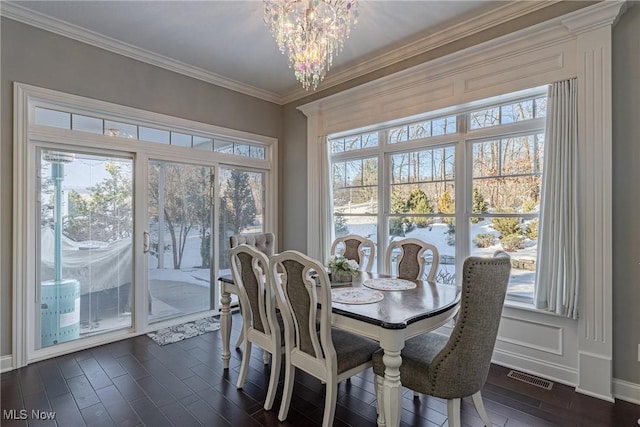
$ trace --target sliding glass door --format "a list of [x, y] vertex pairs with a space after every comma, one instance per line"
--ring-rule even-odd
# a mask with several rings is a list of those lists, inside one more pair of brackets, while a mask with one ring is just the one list
[[216, 277], [228, 271], [228, 242], [231, 234], [274, 230], [277, 194], [272, 159], [276, 158], [275, 139], [31, 87], [16, 86], [16, 125], [14, 174], [15, 192], [14, 216], [13, 344], [16, 366], [189, 321], [217, 313]]
[[154, 160], [148, 163], [148, 229], [145, 233], [144, 246], [147, 254], [148, 270], [149, 321], [152, 323], [204, 311], [211, 310], [213, 299], [211, 281], [213, 197], [214, 167]]
[[137, 310], [147, 310], [148, 324], [210, 310], [213, 305], [211, 270], [214, 167], [154, 160], [147, 163], [147, 206], [138, 206], [149, 214], [142, 240], [148, 269], [146, 289], [146, 305], [134, 299], [134, 259], [133, 246], [134, 226], [133, 159], [68, 151], [39, 149], [40, 253], [38, 290], [41, 310], [36, 314], [39, 332], [37, 349], [105, 332], [132, 328], [132, 314]]

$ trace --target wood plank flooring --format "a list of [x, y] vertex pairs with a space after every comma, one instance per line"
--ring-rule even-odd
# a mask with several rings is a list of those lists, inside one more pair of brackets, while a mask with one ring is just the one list
[[[1, 374], [2, 427], [25, 426], [180, 426], [250, 427], [255, 426], [321, 426], [324, 404], [324, 386], [312, 377], [298, 371], [288, 420], [281, 423], [276, 419], [282, 391], [281, 382], [273, 411], [264, 411], [262, 407], [269, 378], [268, 366], [263, 365], [261, 349], [252, 351], [251, 369], [244, 388], [238, 391], [235, 386], [239, 370], [241, 351], [232, 351], [231, 367], [227, 372], [222, 368], [220, 331], [216, 331], [173, 344], [159, 347], [145, 335], [32, 364], [24, 368]], [[614, 404], [576, 393], [569, 387], [557, 384], [549, 391], [507, 377], [508, 369], [493, 365], [487, 382], [482, 392], [487, 410], [494, 426], [512, 427], [533, 426], [635, 427], [640, 416], [640, 407], [620, 400]], [[376, 426], [374, 375], [369, 371], [340, 384], [334, 426]], [[403, 396], [402, 427], [431, 427], [447, 425], [446, 401], [426, 396], [414, 400], [412, 392], [408, 391]], [[469, 398], [462, 402], [462, 420], [465, 427], [483, 426]], [[240, 319], [236, 313], [231, 343], [235, 343], [239, 330]]]

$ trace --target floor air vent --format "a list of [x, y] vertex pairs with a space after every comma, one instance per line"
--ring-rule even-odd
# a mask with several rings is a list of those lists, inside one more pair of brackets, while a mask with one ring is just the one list
[[547, 390], [551, 390], [553, 386], [553, 382], [531, 375], [522, 372], [511, 370], [507, 375], [508, 377], [539, 387]]

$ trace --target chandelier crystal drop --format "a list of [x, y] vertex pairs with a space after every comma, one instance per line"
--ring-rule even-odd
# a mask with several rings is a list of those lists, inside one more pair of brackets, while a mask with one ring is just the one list
[[288, 56], [290, 69], [292, 68], [297, 79], [307, 91], [312, 86], [314, 91], [332, 65], [333, 56], [338, 54], [342, 50], [345, 40], [349, 37], [351, 26], [357, 24], [357, 0], [264, 0], [265, 12], [264, 19], [275, 39], [281, 52]]

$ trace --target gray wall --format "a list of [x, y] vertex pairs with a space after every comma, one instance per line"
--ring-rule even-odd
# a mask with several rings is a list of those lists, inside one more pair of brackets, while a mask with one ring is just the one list
[[613, 307], [614, 342], [613, 352], [614, 360], [613, 377], [640, 385], [640, 362], [638, 362], [638, 346], [640, 342], [640, 132], [640, 4], [636, 2], [635, 6], [628, 10], [614, 29], [613, 36], [613, 219]]
[[141, 109], [282, 139], [282, 107], [277, 105], [200, 81], [10, 20], [2, 17], [1, 28], [0, 109], [1, 129], [0, 162], [0, 192], [2, 211], [0, 250], [1, 337], [0, 342], [0, 355], [11, 355], [12, 305], [12, 164], [13, 82], [15, 81]]
[[305, 116], [291, 104], [284, 107], [283, 133], [283, 143], [280, 155], [280, 186], [279, 191], [281, 196], [279, 203], [280, 214], [279, 219], [279, 250], [296, 250], [307, 253], [307, 151], [306, 128], [307, 124]]

